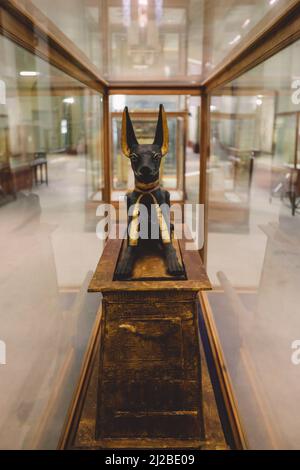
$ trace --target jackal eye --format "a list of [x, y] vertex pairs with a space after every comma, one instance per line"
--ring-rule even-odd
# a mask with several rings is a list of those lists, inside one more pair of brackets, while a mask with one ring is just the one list
[[138, 156], [134, 153], [133, 152], [130, 156], [130, 158], [132, 162], [136, 162], [138, 160]]
[[153, 159], [156, 160], [157, 160], [161, 157], [160, 153], [154, 153], [153, 155]]

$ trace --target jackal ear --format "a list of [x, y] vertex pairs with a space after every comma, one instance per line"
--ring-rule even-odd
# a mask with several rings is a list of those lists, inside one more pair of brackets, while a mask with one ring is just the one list
[[161, 152], [162, 156], [166, 155], [168, 153], [169, 143], [169, 136], [167, 120], [166, 114], [164, 110], [164, 107], [161, 103], [159, 109], [159, 114], [157, 124], [155, 138], [153, 144], [157, 145], [161, 148]]
[[122, 119], [121, 145], [121, 147], [123, 154], [127, 157], [129, 157], [131, 148], [134, 146], [132, 145], [138, 145], [138, 142], [135, 136], [134, 130], [132, 124], [129, 114], [127, 105], [124, 109]]

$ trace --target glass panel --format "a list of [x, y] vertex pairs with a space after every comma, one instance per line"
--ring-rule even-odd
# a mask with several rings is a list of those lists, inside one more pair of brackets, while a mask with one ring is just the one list
[[110, 98], [110, 107], [111, 111], [119, 112], [123, 112], [124, 107], [128, 106], [130, 112], [135, 111], [153, 111], [158, 114], [159, 105], [163, 103], [164, 107], [167, 112], [178, 111], [185, 111], [187, 107], [187, 97], [184, 95], [112, 95]]
[[200, 97], [190, 97], [189, 102], [189, 111], [187, 137], [186, 155], [185, 172], [185, 188], [187, 201], [195, 203], [199, 203], [200, 168], [200, 115], [201, 117], [200, 101]]
[[243, 44], [250, 39], [257, 33], [262, 30], [294, 2], [289, 0], [252, 0], [251, 2], [239, 1], [235, 1], [234, 3], [221, 1], [206, 2], [206, 9], [204, 15], [204, 27], [206, 42], [204, 42], [204, 46], [207, 52], [206, 59], [202, 69], [203, 77], [209, 76], [220, 63], [227, 59], [228, 56], [240, 48], [242, 49]]
[[296, 144], [297, 114], [297, 113], [293, 114], [283, 115], [278, 114], [276, 117], [275, 126], [275, 145], [274, 164], [282, 167], [285, 163], [294, 165], [295, 156]]
[[295, 449], [300, 447], [299, 433], [300, 413], [297, 401], [300, 381], [298, 334], [300, 330], [299, 302], [300, 182], [300, 168], [297, 158], [299, 152], [300, 80], [299, 60], [300, 40], [214, 94], [211, 100], [211, 152], [208, 168], [209, 198], [208, 203], [208, 272], [215, 288], [208, 296], [212, 317], [217, 329], [245, 434], [250, 448], [255, 449], [272, 448]]
[[87, 57], [98, 69], [101, 76], [112, 81], [160, 81], [182, 83], [198, 83], [212, 73], [216, 67], [234, 51], [255, 36], [291, 5], [296, 2], [292, 0], [254, 0], [247, 2], [240, 0], [225, 2], [221, 0], [173, 0], [166, 2], [162, 0], [110, 0], [106, 1], [72, 0], [72, 9], [69, 2], [62, 3], [61, 0], [32, 0], [32, 2], [17, 1], [21, 7], [38, 16], [31, 8], [31, 2], [42, 11]]
[[0, 75], [0, 227], [1, 249], [0, 294], [0, 340], [5, 342], [7, 354], [6, 365], [1, 366], [0, 406], [0, 448], [8, 449], [56, 448], [61, 430], [78, 376], [83, 356], [99, 304], [99, 296], [87, 293], [87, 285], [101, 252], [102, 244], [96, 237], [95, 200], [101, 199], [103, 176], [102, 96], [91, 91], [0, 35], [1, 70]]
[[[91, 2], [88, 0], [75, 0], [63, 2], [60, 0], [32, 0], [32, 2], [19, 1], [21, 7], [26, 9], [26, 4], [28, 4], [29, 13], [34, 15], [39, 16], [32, 8], [31, 3], [35, 6], [50, 19], [61, 32], [70, 39], [79, 50], [84, 53], [99, 70], [103, 71], [104, 60], [103, 53], [105, 49], [105, 40], [104, 36], [105, 24], [105, 13], [103, 10], [104, 0], [98, 0]], [[51, 31], [51, 24], [49, 28]]]

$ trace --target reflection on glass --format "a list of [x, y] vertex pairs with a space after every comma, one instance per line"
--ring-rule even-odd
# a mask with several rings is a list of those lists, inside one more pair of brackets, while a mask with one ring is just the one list
[[100, 200], [103, 185], [102, 118], [102, 97], [32, 55], [1, 36], [0, 43], [1, 70], [0, 79], [5, 84], [0, 103], [0, 231], [1, 253], [0, 292], [0, 322], [1, 340], [6, 342], [7, 364], [1, 368], [0, 406], [2, 411], [0, 418], [0, 449], [56, 448], [60, 433], [78, 376], [83, 356], [99, 304], [99, 297], [87, 294], [87, 285], [103, 246], [95, 236], [95, 200]]
[[211, 153], [208, 168], [209, 187], [208, 218], [208, 272], [216, 289], [208, 295], [211, 313], [217, 329], [245, 434], [250, 448], [300, 448], [299, 434], [300, 416], [297, 398], [300, 391], [300, 367], [292, 361], [293, 345], [300, 330], [299, 311], [300, 247], [300, 184], [298, 156], [300, 104], [292, 100], [294, 78], [300, 75], [298, 56], [300, 45], [298, 41], [217, 92], [211, 98]]
[[26, 8], [26, 4], [28, 5], [29, 13], [34, 15], [34, 11], [29, 3], [32, 3], [54, 23], [75, 45], [80, 51], [84, 53], [99, 70], [103, 70], [103, 53], [104, 49], [103, 32], [106, 20], [103, 8], [104, 4], [104, 0], [96, 0], [94, 3], [87, 0], [74, 0], [63, 2], [60, 0], [32, 0], [32, 2], [18, 2], [23, 3], [22, 8]]
[[[75, 45], [97, 68], [101, 76], [112, 81], [168, 81], [182, 83], [187, 80], [191, 83], [198, 83], [213, 73], [217, 66], [236, 48], [263, 29], [289, 6], [293, 4], [295, 0], [253, 0], [249, 2], [237, 0], [233, 3], [219, 0], [148, 0], [144, 1], [138, 0], [72, 0], [72, 9], [69, 2], [58, 0], [32, 0], [33, 5], [40, 9]], [[30, 14], [35, 14], [30, 2], [19, 2], [24, 9], [28, 8]]]
[[277, 114], [276, 118], [275, 127], [275, 146], [274, 161], [274, 165], [282, 167], [285, 163], [294, 165], [295, 157], [296, 145], [296, 141], [297, 121], [298, 117], [297, 113], [284, 115], [285, 114]]
[[[192, 79], [197, 79], [201, 70], [202, 49], [193, 47], [192, 42], [200, 43], [202, 38], [201, 18], [202, 2], [189, 1], [185, 2], [171, 2], [167, 5], [164, 1], [150, 0], [146, 2], [108, 2], [108, 24], [107, 35], [108, 53], [107, 74], [110, 80], [159, 80], [164, 79], [177, 81], [188, 75]], [[192, 62], [187, 61], [190, 52]]]
[[185, 172], [184, 176], [185, 180], [184, 185], [185, 186], [186, 198], [188, 202], [199, 203], [200, 168], [200, 97], [192, 96], [189, 100], [189, 104], [188, 108], [189, 114], [187, 128], [186, 156], [185, 167]]
[[129, 106], [128, 107], [130, 111], [152, 111], [158, 114], [159, 105], [163, 102], [166, 112], [181, 111], [185, 111], [187, 107], [187, 97], [184, 95], [171, 95], [112, 95], [110, 101], [110, 108], [112, 112], [122, 112], [125, 106]]

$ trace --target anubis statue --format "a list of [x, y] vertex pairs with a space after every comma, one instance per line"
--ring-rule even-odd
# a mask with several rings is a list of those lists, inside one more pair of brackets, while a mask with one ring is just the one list
[[[158, 243], [162, 249], [168, 273], [173, 276], [183, 276], [183, 269], [178, 260], [176, 251], [172, 244], [172, 233], [173, 227], [170, 223], [170, 193], [160, 187], [159, 176], [160, 165], [163, 157], [168, 153], [169, 140], [167, 120], [163, 105], [160, 105], [155, 137], [153, 144], [139, 144], [136, 138], [127, 107], [123, 111], [122, 123], [121, 144], [122, 153], [130, 160], [135, 179], [135, 189], [127, 194], [128, 236], [126, 248], [118, 264], [116, 272], [117, 278], [129, 278], [132, 273], [135, 261], [138, 255], [140, 245], [146, 243], [141, 238], [139, 231], [141, 223], [141, 217], [146, 213], [140, 211], [140, 204], [147, 208], [147, 220], [142, 220], [149, 226], [147, 243]], [[159, 235], [151, 238], [153, 232]]]

